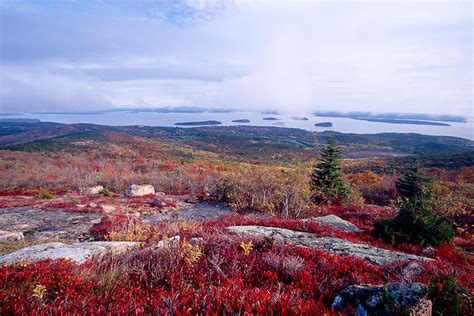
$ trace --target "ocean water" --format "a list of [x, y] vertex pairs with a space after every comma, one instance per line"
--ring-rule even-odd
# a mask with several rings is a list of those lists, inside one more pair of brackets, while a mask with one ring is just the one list
[[[34, 114], [10, 115], [3, 118], [31, 118], [45, 121], [63, 123], [88, 123], [117, 126], [130, 125], [161, 126], [173, 127], [175, 123], [181, 122], [215, 120], [222, 122], [222, 126], [240, 125], [263, 126], [275, 126], [297, 128], [313, 131], [323, 131], [327, 130], [348, 133], [380, 133], [385, 132], [408, 133], [416, 133], [428, 135], [453, 136], [474, 140], [474, 125], [472, 121], [467, 123], [447, 122], [450, 126], [415, 125], [409, 124], [395, 124], [357, 120], [349, 118], [319, 117], [304, 115], [309, 120], [296, 120], [291, 118], [297, 115], [284, 115], [264, 114], [256, 112], [204, 113], [166, 113], [121, 111], [119, 112], [109, 112], [97, 114]], [[314, 123], [332, 122], [334, 127], [315, 127]], [[249, 119], [251, 123], [233, 123], [237, 119]], [[266, 117], [276, 117], [277, 121], [262, 120]]]

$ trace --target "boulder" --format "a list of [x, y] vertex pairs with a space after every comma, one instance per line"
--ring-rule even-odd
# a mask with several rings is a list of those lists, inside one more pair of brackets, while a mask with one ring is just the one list
[[116, 210], [115, 206], [111, 205], [100, 205], [100, 207], [104, 213], [112, 213], [116, 211]]
[[341, 230], [349, 232], [361, 232], [362, 230], [360, 229], [355, 225], [348, 221], [344, 220], [339, 217], [335, 215], [326, 215], [328, 216], [317, 217], [306, 219], [304, 220], [307, 221], [312, 221], [324, 224], [325, 225], [330, 226], [335, 229]]
[[97, 186], [89, 187], [87, 187], [81, 188], [81, 193], [85, 194], [94, 195], [99, 194], [100, 191], [104, 189], [104, 187], [100, 185]]
[[402, 269], [401, 274], [404, 280], [410, 281], [414, 279], [425, 271], [425, 270], [422, 265], [421, 266], [418, 262], [412, 261], [414, 262], [411, 262]]
[[16, 232], [4, 231], [0, 231], [0, 241], [16, 241], [24, 239], [24, 236], [22, 232]]
[[159, 199], [155, 199], [150, 203], [154, 206], [161, 207], [165, 207], [167, 204], [163, 201]]
[[[340, 311], [350, 305], [358, 307], [359, 314], [380, 315], [397, 315], [402, 313], [406, 313], [412, 315], [431, 315], [431, 302], [425, 298], [427, 291], [427, 286], [420, 283], [390, 283], [385, 285], [351, 285], [338, 294], [334, 299], [332, 306], [336, 311]], [[422, 310], [423, 314], [417, 314]]]
[[410, 254], [387, 250], [382, 248], [371, 246], [367, 244], [355, 243], [340, 238], [330, 237], [319, 237], [315, 234], [290, 230], [281, 228], [260, 226], [232, 226], [227, 228], [232, 232], [249, 235], [257, 237], [263, 237], [270, 238], [287, 243], [291, 243], [307, 247], [333, 252], [339, 255], [346, 255], [360, 258], [374, 264], [381, 265], [389, 264], [401, 260], [424, 260], [433, 261], [431, 259]]
[[174, 246], [179, 245], [181, 237], [178, 235], [170, 238], [164, 239], [158, 242], [155, 246], [155, 248], [171, 247]]
[[120, 253], [139, 243], [133, 242], [91, 242], [67, 244], [59, 242], [53, 242], [49, 243], [37, 245], [24, 248], [0, 257], [0, 264], [10, 264], [21, 261], [31, 262], [46, 259], [69, 259], [81, 263], [85, 261], [92, 256], [102, 255], [109, 251], [115, 253]]
[[142, 196], [150, 194], [155, 194], [155, 190], [153, 186], [151, 185], [138, 185], [134, 184], [130, 186], [125, 193], [126, 198], [127, 197], [131, 197]]
[[200, 199], [198, 197], [194, 196], [190, 196], [184, 199], [185, 202], [191, 204], [195, 204], [200, 202]]

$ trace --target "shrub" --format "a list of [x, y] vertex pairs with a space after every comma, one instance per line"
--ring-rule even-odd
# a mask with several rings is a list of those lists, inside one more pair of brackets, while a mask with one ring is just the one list
[[[242, 236], [224, 233], [224, 228], [232, 224], [277, 226], [313, 232], [317, 229], [316, 224], [284, 218], [234, 216], [227, 220], [221, 219], [203, 224], [201, 229], [193, 224], [157, 224], [156, 230], [169, 236], [180, 235], [182, 239], [180, 243], [165, 243], [165, 247], [156, 247], [152, 241], [123, 253], [110, 253], [78, 265], [69, 260], [48, 260], [19, 265], [0, 265], [0, 296], [2, 300], [2, 314], [118, 314], [235, 315], [267, 314], [284, 315], [332, 315], [330, 307], [336, 295], [349, 285], [370, 283], [376, 285], [405, 280], [400, 271], [404, 265], [376, 266], [361, 259], [348, 256], [341, 256], [325, 251], [285, 244], [266, 238], [249, 238], [244, 241], [246, 249], [251, 242], [252, 248], [247, 255], [242, 246]], [[420, 276], [414, 276], [413, 281], [427, 283], [433, 275], [446, 274], [448, 270], [457, 269], [460, 285], [469, 286], [472, 282], [471, 264], [452, 266], [444, 259], [453, 256], [451, 246], [441, 246], [434, 262], [425, 262]], [[132, 218], [121, 215], [106, 217], [102, 224], [94, 227], [95, 231], [104, 234], [112, 227], [129, 227]], [[391, 298], [385, 295], [381, 298], [384, 304], [390, 304]], [[354, 314], [354, 307], [349, 306], [345, 314]], [[191, 239], [198, 236], [203, 237], [203, 242]], [[35, 290], [42, 298], [33, 296]]]
[[316, 202], [321, 202], [330, 204], [341, 203], [347, 196], [349, 192], [349, 188], [342, 177], [340, 160], [341, 152], [334, 140], [329, 140], [327, 146], [321, 150], [321, 160], [315, 167], [311, 177], [311, 182], [310, 184], [313, 195], [313, 200]]
[[359, 191], [360, 193], [367, 203], [379, 205], [384, 206], [390, 205], [391, 201], [395, 200], [397, 198], [398, 194], [395, 184], [395, 182], [392, 176], [385, 175], [381, 177], [374, 173], [369, 171], [349, 175], [349, 179], [352, 187], [355, 191]]
[[[247, 257], [239, 246], [241, 239], [237, 236], [220, 237], [216, 234], [204, 236], [208, 242], [201, 247], [185, 242], [170, 248], [135, 248], [123, 254], [109, 254], [99, 259], [79, 265], [67, 260], [48, 260], [24, 265], [0, 266], [2, 312], [6, 314], [128, 314], [225, 315], [250, 314], [317, 315], [330, 313], [330, 304], [335, 294], [354, 282], [372, 282], [379, 285], [382, 281], [382, 273], [378, 267], [355, 258], [344, 258], [325, 252], [307, 248], [289, 247], [266, 240], [253, 240], [255, 248]], [[274, 270], [263, 261], [271, 254], [278, 256], [281, 263]]]
[[107, 196], [112, 196], [113, 194], [110, 190], [105, 187], [101, 189], [98, 193], [99, 194]]
[[374, 236], [380, 237], [393, 244], [398, 244], [406, 242], [410, 242], [425, 245], [425, 244], [438, 245], [442, 242], [448, 242], [452, 240], [454, 232], [449, 221], [446, 217], [440, 217], [435, 215], [431, 210], [431, 200], [430, 179], [421, 173], [415, 168], [398, 180], [396, 184], [403, 201], [397, 217], [390, 219], [384, 219], [375, 223]]
[[78, 198], [73, 198], [72, 200], [71, 198], [71, 203], [75, 205], [77, 205], [81, 204], [81, 200]]
[[50, 193], [48, 189], [44, 188], [43, 188], [39, 191], [38, 196], [41, 199], [52, 199], [54, 198], [53, 194]]
[[450, 242], [454, 235], [454, 232], [447, 218], [435, 216], [429, 209], [426, 203], [418, 201], [405, 201], [402, 206], [397, 217], [390, 219], [384, 219], [376, 222], [374, 232], [375, 237], [380, 237], [392, 244], [398, 244], [408, 242], [426, 245], [438, 245], [442, 242]]
[[431, 179], [419, 171], [418, 167], [415, 167], [408, 172], [401, 178], [396, 181], [396, 186], [398, 191], [403, 198], [407, 200], [426, 200], [431, 198]]
[[109, 216], [104, 216], [99, 224], [94, 224], [90, 229], [91, 234], [98, 240], [121, 241], [128, 241], [143, 242], [148, 240], [153, 235], [154, 231], [151, 225], [141, 222], [137, 217], [124, 215], [125, 214], [116, 214]]
[[299, 168], [281, 168], [259, 167], [244, 165], [238, 168], [235, 172], [225, 174], [213, 195], [214, 198], [228, 203], [235, 210], [252, 210], [274, 215], [282, 215], [286, 217], [298, 217], [302, 215], [307, 207], [309, 200], [309, 193], [308, 176], [306, 172], [302, 172]]
[[468, 293], [464, 295], [464, 289], [458, 285], [456, 277], [453, 275], [442, 275], [440, 276], [436, 276], [431, 279], [428, 292], [428, 296], [431, 300], [433, 304], [433, 315], [467, 315], [472, 314], [472, 310], [469, 311], [470, 307], [470, 303], [473, 299], [472, 294], [470, 298]]

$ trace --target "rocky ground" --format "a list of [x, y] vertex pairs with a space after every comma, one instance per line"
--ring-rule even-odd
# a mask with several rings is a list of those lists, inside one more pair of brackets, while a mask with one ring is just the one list
[[23, 232], [24, 238], [33, 240], [46, 239], [62, 239], [74, 241], [83, 241], [90, 240], [89, 228], [94, 224], [99, 222], [103, 215], [98, 213], [83, 213], [59, 211], [46, 211], [39, 208], [27, 207], [0, 208], [0, 230], [14, 232]]
[[[0, 231], [13, 233], [22, 233], [24, 238], [30, 240], [60, 239], [74, 242], [89, 241], [93, 239], [89, 231], [90, 227], [94, 224], [99, 223], [101, 219], [106, 213], [102, 212], [90, 213], [62, 210], [45, 210], [37, 206], [24, 206], [18, 207], [0, 208]], [[186, 197], [175, 197], [182, 207], [178, 210], [155, 214], [146, 214], [141, 217], [143, 221], [153, 224], [163, 220], [196, 220], [200, 221], [205, 220], [216, 219], [221, 216], [231, 214], [230, 208], [224, 204], [207, 202], [191, 203], [185, 202]]]

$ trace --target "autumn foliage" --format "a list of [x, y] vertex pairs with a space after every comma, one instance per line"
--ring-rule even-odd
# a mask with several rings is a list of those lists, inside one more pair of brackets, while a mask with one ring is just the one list
[[[376, 266], [357, 258], [339, 256], [328, 252], [278, 243], [270, 239], [257, 238], [243, 239], [239, 236], [226, 233], [221, 220], [192, 227], [170, 223], [166, 226], [150, 227], [161, 239], [164, 234], [179, 234], [182, 240], [157, 249], [153, 233], [142, 245], [120, 255], [111, 254], [80, 265], [64, 260], [21, 263], [0, 268], [2, 313], [22, 313], [59, 314], [63, 313], [126, 314], [233, 314], [237, 313], [256, 314], [280, 313], [285, 314], [332, 314], [331, 305], [333, 298], [340, 291], [351, 284], [383, 284], [387, 282], [397, 282], [407, 277], [401, 272], [407, 263], [384, 266]], [[432, 276], [450, 273], [456, 269], [463, 286], [473, 285], [470, 263], [466, 257], [456, 251], [448, 255], [447, 247], [442, 254], [434, 254], [434, 263], [424, 263], [425, 271], [408, 279], [428, 283]], [[126, 228], [132, 222], [136, 225], [140, 225], [138, 221], [122, 216], [106, 219], [95, 231], [106, 235], [119, 227]], [[297, 229], [299, 224], [292, 220], [274, 218], [273, 220], [252, 217], [245, 223], [270, 224]], [[225, 219], [223, 224], [236, 223], [237, 217]], [[317, 231], [315, 227], [307, 230]]]

